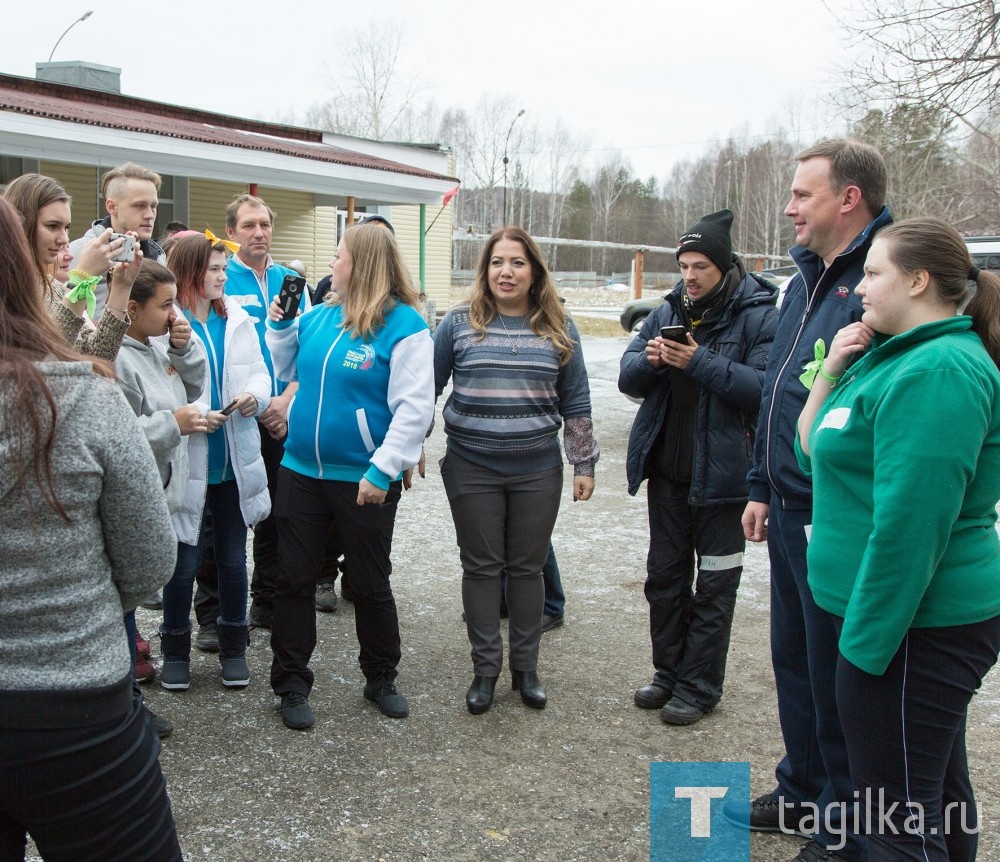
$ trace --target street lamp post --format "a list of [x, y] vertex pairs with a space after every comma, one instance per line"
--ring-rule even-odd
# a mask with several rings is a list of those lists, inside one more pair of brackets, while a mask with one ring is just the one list
[[61, 41], [76, 24], [86, 20], [88, 18], [93, 14], [93, 10], [88, 10], [72, 23], [62, 34], [56, 42], [50, 54], [47, 62], [51, 62], [55, 51]]
[[506, 138], [504, 148], [504, 152], [502, 160], [503, 164], [503, 223], [506, 227], [508, 223], [507, 210], [507, 193], [508, 189], [507, 182], [507, 166], [509, 161], [507, 152], [509, 141], [514, 125], [520, 117], [524, 115], [525, 109], [522, 108], [514, 118], [511, 123]]

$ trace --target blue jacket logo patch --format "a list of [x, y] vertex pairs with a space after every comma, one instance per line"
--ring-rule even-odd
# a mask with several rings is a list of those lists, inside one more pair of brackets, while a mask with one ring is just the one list
[[351, 348], [347, 350], [342, 366], [356, 370], [367, 370], [373, 367], [375, 353], [374, 349], [371, 345], [366, 343], [357, 348]]
[[837, 287], [835, 292], [838, 297], [844, 298], [848, 298], [850, 294], [850, 289], [846, 286], [842, 285]]

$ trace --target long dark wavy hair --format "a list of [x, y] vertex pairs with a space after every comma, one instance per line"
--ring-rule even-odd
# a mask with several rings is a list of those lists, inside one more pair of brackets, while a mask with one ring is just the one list
[[498, 308], [488, 283], [489, 267], [493, 250], [497, 243], [503, 240], [518, 241], [524, 248], [532, 269], [532, 282], [529, 293], [529, 325], [536, 335], [550, 340], [560, 356], [560, 364], [565, 365], [570, 359], [575, 346], [567, 334], [566, 314], [553, 282], [537, 244], [521, 227], [508, 226], [494, 231], [483, 250], [476, 269], [476, 276], [469, 303], [470, 324], [485, 338], [487, 325], [497, 316]]
[[18, 212], [27, 240], [36, 280], [43, 284], [48, 284], [48, 265], [39, 260], [37, 249], [37, 223], [40, 210], [52, 203], [59, 202], [71, 203], [71, 199], [65, 189], [57, 180], [44, 175], [29, 173], [20, 176], [13, 180], [5, 187], [2, 195]]
[[[45, 307], [34, 264], [34, 259], [22, 223], [21, 215], [5, 198], [0, 199], [0, 260], [0, 400], [4, 416], [3, 427], [8, 435], [12, 461], [20, 472], [18, 482], [25, 488], [31, 470], [33, 480], [45, 502], [64, 518], [69, 518], [56, 496], [51, 469], [51, 456], [58, 409], [55, 399], [37, 363], [44, 361], [81, 361], [85, 359], [65, 342]], [[95, 373], [112, 379], [115, 373], [108, 363], [88, 357]]]

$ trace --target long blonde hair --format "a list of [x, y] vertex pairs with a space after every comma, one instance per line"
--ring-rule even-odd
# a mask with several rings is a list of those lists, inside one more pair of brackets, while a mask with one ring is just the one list
[[384, 323], [387, 315], [396, 303], [419, 307], [419, 295], [413, 284], [392, 232], [381, 224], [371, 222], [353, 225], [347, 228], [343, 236], [344, 245], [352, 260], [352, 269], [346, 297], [341, 297], [332, 291], [326, 300], [333, 304], [341, 304], [343, 308], [343, 324], [355, 337], [370, 338]]
[[470, 324], [484, 338], [486, 334], [486, 326], [499, 314], [496, 302], [488, 284], [489, 266], [494, 247], [502, 240], [516, 241], [522, 245], [532, 268], [532, 282], [529, 292], [529, 324], [533, 332], [540, 337], [549, 339], [560, 355], [560, 365], [568, 364], [575, 347], [568, 334], [566, 315], [538, 246], [524, 230], [516, 226], [508, 226], [494, 231], [483, 250], [477, 266], [476, 277], [469, 303]]

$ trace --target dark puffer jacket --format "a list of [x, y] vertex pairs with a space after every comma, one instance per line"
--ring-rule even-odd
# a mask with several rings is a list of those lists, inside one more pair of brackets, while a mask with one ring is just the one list
[[[684, 372], [698, 383], [698, 395], [695, 442], [689, 505], [701, 506], [746, 502], [748, 491], [746, 476], [753, 454], [753, 438], [766, 363], [777, 325], [777, 288], [763, 279], [748, 273], [736, 288], [723, 311], [714, 322], [703, 324], [709, 331], [698, 335], [699, 346]], [[629, 493], [634, 496], [643, 480], [648, 477], [651, 465], [650, 456], [664, 422], [669, 421], [670, 370], [652, 368], [645, 356], [646, 343], [659, 334], [660, 327], [684, 323], [679, 310], [683, 285], [679, 285], [666, 297], [666, 302], [647, 317], [638, 335], [631, 341], [620, 362], [619, 390], [625, 394], [644, 399], [634, 421], [629, 441], [626, 467]]]
[[773, 347], [775, 362], [768, 367], [765, 377], [753, 464], [748, 477], [751, 501], [771, 503], [772, 491], [780, 496], [784, 508], [801, 510], [811, 508], [811, 483], [801, 472], [794, 453], [797, 421], [809, 393], [799, 380], [806, 364], [813, 359], [815, 342], [822, 338], [828, 351], [834, 335], [843, 327], [862, 318], [861, 299], [853, 291], [862, 279], [865, 259], [875, 233], [893, 220], [884, 207], [882, 211], [826, 269], [818, 256], [797, 245], [790, 252], [800, 271], [787, 285]]

